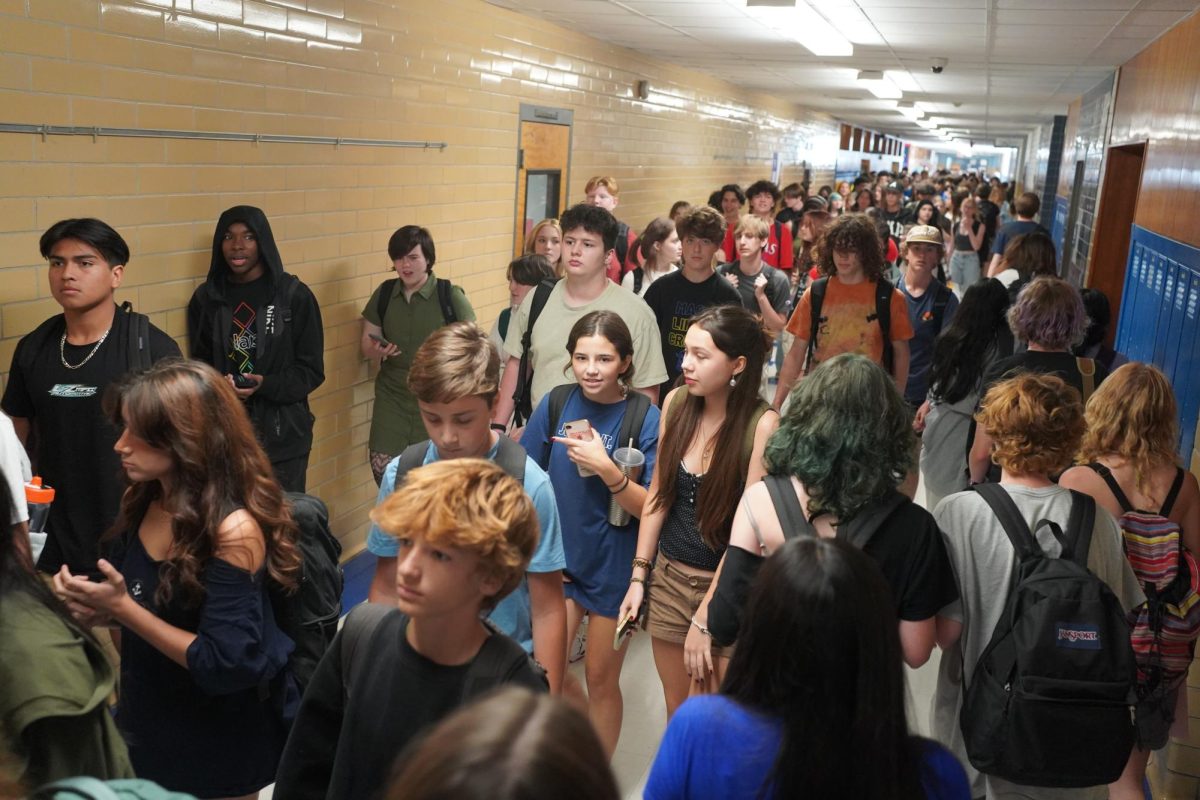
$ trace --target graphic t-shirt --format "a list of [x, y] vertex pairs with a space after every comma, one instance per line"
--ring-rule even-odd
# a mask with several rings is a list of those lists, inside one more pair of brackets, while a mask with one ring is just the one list
[[[814, 360], [818, 363], [839, 354], [849, 352], [863, 354], [882, 365], [883, 341], [876, 313], [875, 282], [867, 281], [846, 285], [834, 276], [829, 279], [821, 309]], [[890, 310], [890, 341], [909, 341], [914, 336], [904, 296], [893, 288]], [[807, 341], [811, 333], [811, 286], [805, 292], [785, 329], [799, 340]]]
[[257, 373], [255, 364], [260, 326], [259, 311], [264, 315], [264, 322], [275, 314], [272, 302], [271, 275], [265, 274], [259, 278], [245, 284], [229, 283], [226, 292], [232, 312], [232, 326], [228, 336], [229, 346], [226, 352], [226, 371], [230, 373]]
[[766, 292], [768, 300], [776, 313], [785, 314], [789, 299], [790, 283], [785, 273], [764, 263], [759, 273], [751, 276], [742, 273], [740, 260], [721, 266], [720, 271], [722, 276], [733, 275], [738, 278], [738, 284], [736, 288], [740, 295], [743, 306], [754, 314], [760, 314], [761, 310], [755, 292], [755, 282], [759, 274], [766, 276], [767, 280]]
[[698, 283], [689, 280], [683, 270], [670, 274], [656, 281], [647, 292], [644, 299], [656, 318], [661, 340], [661, 351], [668, 378], [660, 390], [660, 400], [680, 374], [684, 347], [684, 339], [692, 316], [711, 306], [727, 304], [741, 304], [741, 297], [738, 292], [726, 279], [714, 272], [711, 276]]

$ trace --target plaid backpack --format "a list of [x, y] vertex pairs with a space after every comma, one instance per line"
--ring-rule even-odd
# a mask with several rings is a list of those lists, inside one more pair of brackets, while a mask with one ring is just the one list
[[1185, 471], [1180, 468], [1161, 508], [1156, 512], [1135, 509], [1107, 466], [1094, 462], [1089, 465], [1107, 484], [1123, 511], [1118, 523], [1122, 532], [1125, 553], [1141, 584], [1147, 601], [1130, 612], [1131, 642], [1137, 662], [1139, 696], [1144, 697], [1160, 689], [1168, 691], [1183, 683], [1191, 663], [1196, 640], [1200, 633], [1200, 570], [1193, 555], [1184, 548], [1179, 525], [1168, 517], [1182, 486]]

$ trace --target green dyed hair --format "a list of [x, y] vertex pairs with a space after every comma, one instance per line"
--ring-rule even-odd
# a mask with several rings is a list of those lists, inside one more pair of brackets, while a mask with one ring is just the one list
[[842, 354], [824, 361], [791, 391], [789, 408], [767, 444], [764, 455], [768, 473], [775, 475], [795, 475], [809, 494], [809, 514], [830, 513], [841, 523], [850, 520], [868, 503], [898, 486], [908, 471], [915, 466], [915, 438], [908, 409], [892, 378], [880, 366], [861, 354]]

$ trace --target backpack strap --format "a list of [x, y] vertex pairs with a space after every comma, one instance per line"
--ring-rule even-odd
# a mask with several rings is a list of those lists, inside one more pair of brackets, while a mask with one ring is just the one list
[[880, 500], [869, 504], [858, 512], [852, 519], [838, 526], [838, 536], [861, 550], [865, 548], [874, 536], [897, 510], [910, 504], [912, 500], [899, 491], [893, 490]]
[[524, 663], [528, 663], [540, 671], [541, 669], [524, 650], [521, 646], [502, 632], [489, 620], [482, 620], [491, 634], [485, 641], [474, 659], [468, 667], [463, 687], [462, 699], [464, 702], [495, 687], [512, 675], [515, 669]]
[[1123, 512], [1127, 513], [1134, 510], [1133, 506], [1126, 495], [1123, 491], [1107, 466], [1098, 462], [1091, 462], [1086, 465], [1103, 479], [1121, 507]]
[[403, 481], [408, 472], [423, 465], [430, 441], [429, 439], [411, 445], [402, 452], [398, 459], [397, 469], [391, 491], [395, 492], [397, 488]]
[[935, 294], [932, 313], [934, 318], [937, 332], [940, 333], [943, 328], [943, 322], [945, 314], [952, 292], [943, 283], [937, 282], [935, 290]]
[[452, 301], [452, 284], [448, 279], [437, 278], [435, 286], [436, 293], [445, 325], [451, 324], [457, 321], [457, 315], [454, 309]]
[[820, 316], [828, 283], [828, 277], [821, 277], [811, 283], [810, 296], [810, 332], [806, 357], [806, 374], [812, 370], [815, 351], [820, 321]]
[[292, 322], [292, 306], [295, 294], [300, 281], [298, 277], [285, 272], [282, 277], [283, 281], [282, 290], [277, 296], [275, 305], [279, 312], [280, 321], [284, 324], [276, 326], [276, 335], [281, 335], [285, 329]]
[[149, 349], [149, 317], [134, 311], [131, 302], [125, 301], [120, 307], [120, 312], [128, 314], [129, 318], [125, 333], [126, 339], [126, 362], [129, 369], [139, 371], [147, 369], [152, 365]]
[[396, 609], [388, 605], [372, 603], [364, 603], [351, 610], [344, 622], [341, 632], [341, 667], [344, 697], [348, 697], [350, 688], [354, 682], [356, 661], [355, 654], [364, 642], [369, 642], [383, 620]]
[[748, 522], [757, 540], [760, 556], [765, 557], [768, 555], [766, 544], [761, 530], [747, 500], [747, 496], [744, 492], [738, 505], [744, 510]]
[[891, 346], [890, 324], [891, 318], [891, 298], [894, 287], [890, 281], [882, 277], [877, 281], [875, 294], [876, 306], [876, 319], [880, 327], [882, 346], [882, 360], [884, 368], [889, 374], [893, 374], [893, 362], [894, 356]]
[[545, 306], [557, 281], [544, 280], [535, 288], [526, 328], [522, 336], [522, 353], [519, 365], [517, 387], [514, 397], [514, 424], [518, 427], [528, 421], [532, 413], [532, 375], [531, 361], [532, 333], [537, 320]]
[[1177, 467], [1175, 479], [1159, 511], [1159, 515], [1167, 518], [1182, 488], [1186, 472], [1181, 467]]
[[380, 327], [383, 328], [386, 313], [390, 303], [391, 297], [395, 289], [398, 278], [392, 278], [386, 280], [381, 284], [376, 306], [377, 315], [380, 320]]
[[1093, 498], [1088, 495], [1070, 489], [1072, 497], [1072, 505], [1065, 534], [1067, 539], [1062, 556], [1069, 557], [1079, 566], [1087, 569], [1087, 559], [1095, 523], [1096, 504]]
[[632, 270], [633, 276], [633, 290], [635, 294], [640, 294], [645, 275], [643, 266]]
[[780, 523], [785, 540], [802, 536], [813, 538], [818, 537], [815, 529], [804, 514], [789, 477], [781, 475], [773, 475], [767, 474], [763, 479]]
[[498, 441], [498, 450], [494, 462], [499, 466], [509, 475], [524, 485], [525, 471], [527, 459], [527, 453], [521, 445], [505, 435], [500, 435]]
[[547, 403], [548, 421], [547, 431], [550, 437], [556, 436], [563, 411], [571, 394], [579, 384], [571, 383], [554, 387], [549, 394]]
[[991, 507], [1018, 556], [1018, 560], [1022, 562], [1037, 557], [1044, 557], [1044, 552], [1034, 537], [1020, 511], [1005, 489], [998, 484], [990, 483], [983, 483], [974, 485], [973, 490]]
[[1096, 387], [1095, 374], [1095, 361], [1089, 358], [1081, 357], [1076, 357], [1076, 365], [1082, 379], [1082, 401], [1086, 404], [1087, 400], [1094, 392]]
[[752, 455], [757, 431], [757, 426], [762, 417], [771, 408], [766, 402], [760, 399], [757, 406], [751, 415], [743, 438], [740, 456], [742, 473], [747, 472]]
[[615, 250], [618, 263], [618, 269], [619, 273], [624, 274], [626, 260], [628, 256], [629, 240], [629, 227], [626, 223], [618, 222], [618, 230], [615, 245]]
[[649, 398], [642, 393], [633, 389], [629, 389], [626, 398], [626, 404], [617, 442], [614, 447], [618, 448], [627, 446], [632, 439], [636, 447], [640, 442], [640, 435], [646, 416], [651, 405]]

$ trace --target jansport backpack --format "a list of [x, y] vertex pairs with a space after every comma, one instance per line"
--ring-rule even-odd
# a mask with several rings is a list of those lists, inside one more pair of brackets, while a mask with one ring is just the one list
[[1179, 525], [1168, 517], [1182, 486], [1185, 473], [1180, 467], [1164, 502], [1157, 513], [1134, 509], [1107, 466], [1094, 462], [1089, 465], [1107, 484], [1123, 511], [1118, 523], [1122, 531], [1125, 553], [1146, 595], [1147, 601], [1129, 613], [1132, 624], [1131, 642], [1138, 666], [1138, 694], [1143, 697], [1172, 690], [1185, 679], [1192, 660], [1196, 640], [1200, 633], [1200, 570], [1194, 557], [1183, 545]]
[[275, 619], [280, 628], [294, 642], [295, 647], [289, 659], [289, 665], [301, 691], [306, 687], [318, 663], [336, 634], [342, 607], [341, 600], [345, 576], [339, 563], [342, 547], [329, 528], [328, 509], [320, 499], [303, 493], [287, 492], [287, 497], [293, 518], [299, 529], [297, 544], [303, 561], [298, 590], [288, 595], [280, 587], [271, 586], [271, 598]]
[[1012, 583], [1003, 612], [965, 690], [960, 722], [969, 761], [981, 772], [1019, 784], [1047, 787], [1086, 787], [1111, 783], [1121, 775], [1134, 743], [1135, 665], [1125, 613], [1111, 589], [1085, 567], [1096, 513], [1094, 500], [1075, 491], [1066, 533], [1054, 522], [1042, 519], [1036, 528], [1047, 526], [1063, 548], [1060, 558], [1047, 557], [1006, 490], [998, 484], [980, 484], [974, 488], [995, 512], [1018, 557]]

